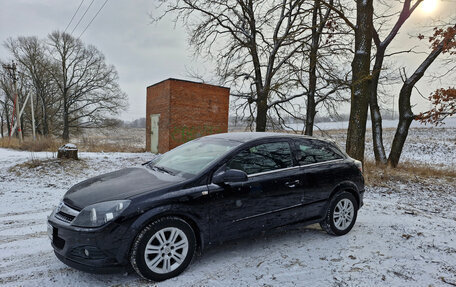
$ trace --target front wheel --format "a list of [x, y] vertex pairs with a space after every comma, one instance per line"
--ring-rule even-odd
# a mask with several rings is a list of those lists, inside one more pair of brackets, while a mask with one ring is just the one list
[[325, 218], [320, 224], [323, 230], [332, 235], [343, 235], [349, 232], [355, 224], [357, 216], [358, 206], [357, 202], [354, 196], [348, 192], [344, 191], [335, 194], [332, 198], [327, 209]]
[[185, 221], [176, 217], [164, 217], [153, 222], [143, 229], [137, 237], [133, 245], [130, 257], [130, 261], [133, 268], [143, 278], [155, 281], [162, 281], [176, 276], [183, 272], [192, 259], [196, 249], [196, 240], [194, 232], [191, 226]]

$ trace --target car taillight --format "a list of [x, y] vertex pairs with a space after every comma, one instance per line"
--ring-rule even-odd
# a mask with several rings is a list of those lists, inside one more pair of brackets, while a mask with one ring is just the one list
[[361, 172], [362, 173], [363, 172], [362, 163], [361, 161], [355, 160], [355, 162], [354, 160], [355, 164]]

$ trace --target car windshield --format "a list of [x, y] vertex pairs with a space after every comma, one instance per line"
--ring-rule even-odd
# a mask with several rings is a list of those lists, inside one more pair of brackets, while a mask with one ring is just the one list
[[227, 139], [209, 139], [201, 138], [186, 143], [178, 147], [167, 152], [153, 160], [148, 166], [159, 171], [187, 178], [191, 178], [201, 172], [213, 162], [237, 146], [241, 144], [240, 142], [225, 140]]

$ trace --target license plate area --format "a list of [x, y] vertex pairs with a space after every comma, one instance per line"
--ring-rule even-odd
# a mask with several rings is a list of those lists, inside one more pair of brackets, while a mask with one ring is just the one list
[[47, 233], [48, 237], [52, 243], [53, 240], [53, 229], [52, 224], [51, 226], [48, 222], [47, 224]]
[[48, 236], [55, 247], [62, 250], [65, 244], [65, 240], [63, 238], [59, 237], [58, 228], [51, 226], [53, 225], [48, 224]]

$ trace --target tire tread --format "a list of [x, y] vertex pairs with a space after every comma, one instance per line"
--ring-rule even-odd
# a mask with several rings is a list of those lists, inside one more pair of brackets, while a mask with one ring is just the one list
[[[146, 280], [152, 280], [142, 273], [138, 265], [137, 258], [139, 246], [144, 236], [152, 229], [168, 221], [180, 221], [185, 224], [189, 226], [191, 230], [193, 230], [192, 226], [180, 217], [172, 216], [164, 216], [152, 222], [142, 229], [140, 233], [136, 237], [132, 246], [130, 254], [130, 263], [135, 272], [139, 275]], [[163, 277], [163, 279], [159, 278], [154, 278], [155, 281], [160, 281], [168, 279], [165, 273]], [[191, 254], [192, 260], [196, 252], [196, 246], [194, 246], [193, 250], [193, 254]], [[196, 244], [196, 236], [192, 241]], [[195, 236], [194, 232], [192, 236]], [[189, 253], [190, 251], [192, 249], [189, 249]]]
[[355, 211], [354, 217], [353, 221], [356, 222], [357, 216], [357, 212], [358, 208], [357, 204], [356, 199], [354, 198], [353, 194], [347, 191], [340, 191], [335, 194], [332, 197], [328, 205], [324, 219], [320, 222], [320, 224], [321, 228], [329, 234], [331, 235], [338, 236], [343, 235], [349, 232], [352, 228], [354, 224], [353, 222], [352, 225], [346, 232], [342, 232], [341, 234], [336, 233], [331, 224], [332, 220], [331, 218], [331, 214], [333, 207], [338, 200], [345, 197], [346, 198], [352, 198], [356, 200], [352, 201], [354, 205]]

